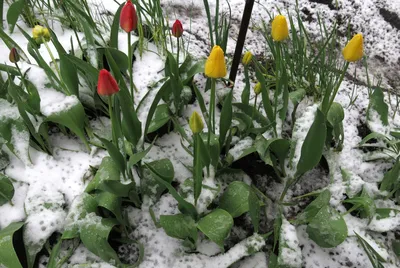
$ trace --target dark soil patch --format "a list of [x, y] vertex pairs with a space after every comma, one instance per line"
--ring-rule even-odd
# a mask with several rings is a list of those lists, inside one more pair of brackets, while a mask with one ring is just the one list
[[310, 0], [310, 2], [318, 3], [328, 5], [329, 8], [333, 10], [333, 9], [337, 9], [336, 8], [333, 4], [332, 2], [333, 2], [332, 0]]
[[392, 12], [384, 8], [380, 8], [379, 11], [380, 14], [386, 22], [388, 22], [392, 27], [397, 29], [400, 30], [400, 19], [398, 15], [394, 12]]

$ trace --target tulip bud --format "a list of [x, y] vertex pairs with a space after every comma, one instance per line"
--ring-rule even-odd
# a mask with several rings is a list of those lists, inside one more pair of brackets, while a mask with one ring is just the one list
[[251, 52], [249, 51], [247, 51], [244, 55], [242, 60], [242, 64], [246, 66], [247, 65], [249, 64], [252, 59], [253, 56]]
[[103, 69], [101, 70], [100, 70], [98, 79], [97, 90], [98, 94], [102, 96], [109, 96], [114, 94], [118, 92], [120, 90], [116, 81], [109, 71]]
[[224, 53], [221, 47], [216, 45], [217, 46], [214, 46], [205, 64], [205, 74], [207, 77], [214, 78], [221, 78], [225, 77], [227, 72], [225, 60], [224, 55]]
[[49, 30], [46, 28], [44, 28], [43, 31], [43, 37], [46, 42], [49, 42], [51, 38], [51, 36]]
[[10, 62], [15, 63], [17, 63], [20, 59], [19, 53], [18, 52], [16, 48], [14, 46], [10, 51], [9, 58]]
[[181, 37], [183, 33], [183, 27], [180, 21], [178, 20], [177, 19], [173, 25], [172, 30], [172, 35], [177, 38]]
[[124, 6], [121, 11], [120, 16], [120, 26], [125, 32], [129, 33], [137, 28], [137, 23], [138, 19], [135, 8], [131, 1], [132, 0], [127, 0]]
[[254, 89], [253, 89], [255, 94], [258, 95], [261, 93], [261, 83], [259, 82], [255, 85]]
[[33, 29], [32, 34], [33, 38], [37, 44], [42, 44], [44, 40], [46, 42], [50, 41], [51, 35], [50, 37], [50, 33], [48, 29], [39, 25], [36, 25]]
[[191, 116], [189, 120], [189, 124], [191, 131], [192, 129], [193, 134], [195, 134], [199, 133], [203, 130], [204, 126], [203, 122], [199, 114], [195, 111], [194, 111]]
[[42, 37], [43, 35], [43, 29], [45, 28], [39, 25], [35, 25], [35, 27], [34, 27], [32, 32], [33, 36], [33, 39], [37, 39]]
[[363, 56], [363, 36], [360, 32], [359, 34], [357, 34], [350, 40], [342, 51], [343, 56], [346, 61], [351, 62], [357, 61], [361, 59]]
[[281, 15], [277, 15], [274, 19], [272, 23], [272, 36], [275, 41], [282, 41], [288, 38], [289, 34], [287, 22], [285, 16]]

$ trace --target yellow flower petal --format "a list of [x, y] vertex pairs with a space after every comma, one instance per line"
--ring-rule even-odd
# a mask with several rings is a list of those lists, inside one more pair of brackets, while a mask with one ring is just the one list
[[191, 116], [189, 120], [189, 124], [190, 128], [194, 134], [201, 132], [203, 130], [204, 126], [203, 122], [199, 114], [195, 111], [194, 111]]
[[205, 74], [207, 77], [214, 78], [222, 78], [226, 76], [227, 72], [225, 60], [224, 53], [220, 46], [214, 46], [205, 64]]
[[255, 85], [254, 89], [253, 89], [255, 94], [257, 95], [261, 93], [261, 83], [259, 82]]
[[285, 16], [281, 15], [277, 15], [274, 19], [272, 23], [272, 36], [275, 41], [282, 41], [289, 37], [289, 32], [287, 22]]
[[346, 61], [351, 62], [357, 61], [361, 59], [363, 56], [363, 37], [361, 33], [357, 34], [350, 40], [342, 51], [343, 56]]
[[249, 51], [247, 51], [244, 55], [242, 60], [242, 64], [244, 65], [248, 65], [252, 59], [253, 56], [251, 52]]

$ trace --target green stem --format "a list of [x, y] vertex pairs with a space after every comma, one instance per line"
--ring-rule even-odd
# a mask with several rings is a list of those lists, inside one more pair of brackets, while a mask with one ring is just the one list
[[109, 116], [111, 121], [112, 135], [112, 139], [114, 144], [118, 147], [118, 143], [116, 137], [114, 129], [115, 125], [114, 127], [112, 108], [112, 95], [108, 96], [108, 108]]
[[133, 79], [132, 62], [132, 53], [131, 40], [131, 36], [130, 32], [127, 33], [128, 37], [128, 65], [130, 81], [130, 91], [132, 99], [133, 101], [134, 99], [133, 83]]
[[179, 60], [180, 46], [180, 41], [179, 43], [180, 38], [178, 36], [177, 41], [177, 65], [179, 69]]
[[54, 56], [51, 51], [50, 48], [44, 38], [43, 36], [42, 39], [42, 40], [50, 56], [52, 61], [59, 76], [61, 82], [62, 82], [62, 78], [60, 70]]
[[211, 78], [211, 92], [209, 110], [209, 127], [210, 129], [208, 131], [208, 146], [210, 146], [211, 134], [211, 132], [215, 133], [215, 98], [216, 92], [215, 94], [216, 80], [213, 78]]
[[255, 112], [257, 104], [258, 93], [257, 95], [256, 93], [255, 98], [252, 114], [252, 118], [251, 116], [252, 121], [251, 122], [253, 123]]
[[282, 200], [283, 201], [286, 194], [292, 184], [293, 180], [294, 179], [290, 179], [286, 182], [285, 187], [280, 197], [280, 201], [282, 204]]
[[340, 78], [338, 83], [334, 90], [333, 94], [332, 95], [329, 103], [324, 112], [324, 114], [327, 114], [332, 104], [333, 103], [337, 93], [343, 80], [349, 66], [349, 62], [346, 62], [345, 67]]

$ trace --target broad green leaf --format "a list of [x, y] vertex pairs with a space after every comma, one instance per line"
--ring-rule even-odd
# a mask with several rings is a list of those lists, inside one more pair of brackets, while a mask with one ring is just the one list
[[16, 223], [12, 223], [0, 231], [0, 266], [16, 268], [22, 268], [22, 266], [19, 261], [18, 257], [14, 249], [13, 242], [13, 237], [14, 233], [20, 229], [24, 224], [23, 222], [14, 222]]
[[[204, 152], [203, 156], [202, 154], [202, 160], [205, 165], [209, 162], [204, 159], [208, 156], [211, 160], [211, 165], [215, 167], [218, 165], [220, 157], [220, 146], [218, 137], [213, 133], [211, 133], [210, 145], [208, 154], [206, 154], [203, 149], [202, 152]], [[201, 138], [203, 139], [203, 142], [206, 146], [208, 143], [208, 133], [200, 133]]]
[[153, 118], [155, 112], [158, 106], [159, 101], [162, 99], [163, 95], [167, 93], [170, 87], [170, 80], [167, 80], [159, 90], [154, 98], [153, 102], [151, 105], [149, 110], [148, 111], [148, 115], [146, 121], [144, 132], [144, 136], [145, 135], [148, 133], [151, 122]]
[[98, 206], [105, 208], [110, 211], [114, 214], [119, 223], [124, 224], [124, 221], [122, 215], [121, 209], [122, 201], [121, 197], [109, 192], [104, 191], [102, 192], [101, 192], [96, 195], [96, 199], [98, 204]]
[[220, 130], [219, 143], [221, 148], [223, 148], [225, 143], [226, 138], [226, 134], [227, 134], [232, 122], [232, 106], [233, 90], [230, 90], [224, 101], [221, 113], [220, 122]]
[[70, 64], [70, 62], [65, 55], [66, 54], [61, 54], [60, 57], [60, 70], [62, 78], [62, 80], [66, 85], [70, 93], [78, 97], [79, 97], [79, 83], [77, 70], [74, 65]]
[[259, 229], [260, 215], [261, 206], [260, 208], [260, 201], [254, 189], [250, 187], [250, 189], [248, 199], [249, 213], [252, 223], [254, 227], [254, 232], [258, 233]]
[[393, 240], [392, 243], [392, 247], [393, 251], [397, 257], [400, 257], [400, 240]]
[[331, 197], [331, 194], [329, 190], [325, 190], [319, 194], [317, 198], [310, 203], [304, 210], [304, 211], [297, 216], [296, 220], [296, 224], [305, 224], [310, 222], [322, 208], [328, 205]]
[[[242, 111], [251, 118], [252, 118], [253, 112], [254, 111], [253, 106], [244, 104], [242, 103], [233, 103], [233, 106], [237, 108]], [[254, 120], [258, 123], [263, 127], [265, 127], [269, 125], [269, 123], [268, 119], [263, 116], [260, 112], [256, 110], [254, 114]]]
[[362, 246], [368, 257], [371, 263], [374, 268], [384, 268], [384, 265], [381, 263], [386, 261], [365, 239], [355, 232], [358, 241]]
[[87, 119], [84, 109], [83, 105], [79, 101], [76, 96], [69, 96], [66, 98], [70, 98], [70, 101], [74, 103], [70, 105], [70, 106], [62, 110], [48, 114], [46, 121], [54, 122], [64, 126], [68, 128], [78, 136], [88, 149], [90, 148], [85, 135], [85, 122]]
[[388, 137], [387, 136], [380, 133], [374, 132], [373, 132], [369, 134], [365, 137], [363, 139], [359, 144], [361, 146], [363, 145], [372, 139], [379, 139], [385, 141], [389, 141]]
[[[0, 71], [5, 71], [3, 72], [10, 73], [12, 75], [19, 76], [19, 73], [17, 68], [9, 65], [3, 64], [0, 63]], [[1, 32], [1, 28], [0, 30]]]
[[202, 139], [198, 133], [196, 133], [193, 138], [194, 140], [194, 144], [193, 167], [193, 191], [194, 195], [195, 205], [197, 204], [197, 201], [201, 193], [202, 187], [203, 175], [203, 171], [202, 173], [203, 166], [208, 166], [210, 162], [209, 158], [202, 161], [202, 155], [204, 160], [204, 156], [209, 156], [208, 151], [204, 144]]
[[79, 236], [80, 226], [83, 220], [87, 215], [91, 213], [96, 212], [98, 205], [96, 199], [92, 196], [86, 193], [82, 193], [82, 194], [76, 197], [73, 201], [70, 208], [68, 213], [65, 219], [65, 224], [64, 231], [62, 235], [61, 239], [70, 239], [75, 238]]
[[223, 209], [231, 214], [232, 217], [235, 218], [250, 210], [249, 209], [249, 198], [250, 186], [240, 181], [237, 181], [230, 183], [221, 197], [219, 203], [219, 208]]
[[[378, 113], [379, 119], [383, 126], [387, 126], [389, 125], [388, 118], [388, 105], [386, 104], [382, 90], [379, 88], [375, 88], [373, 92], [370, 97], [370, 101], [369, 106], [367, 112], [367, 123], [372, 122], [376, 122], [376, 120], [374, 117], [373, 111]], [[372, 131], [375, 131], [374, 126], [373, 128], [371, 124], [369, 124], [369, 128], [370, 127]]]
[[117, 49], [118, 49], [118, 38], [120, 27], [120, 15], [121, 11], [124, 6], [125, 5], [121, 4], [117, 11], [114, 15], [113, 24], [112, 22], [110, 33], [110, 42], [109, 40], [110, 47]]
[[215, 209], [210, 213], [205, 216], [199, 220], [197, 227], [200, 231], [204, 233], [209, 239], [219, 245], [222, 250], [224, 246], [224, 241], [228, 236], [233, 225], [233, 219], [231, 215], [226, 211], [222, 209]]
[[14, 195], [14, 188], [12, 183], [8, 177], [0, 173], [0, 207], [8, 202], [10, 202]]
[[9, 6], [9, 8], [7, 14], [7, 21], [9, 26], [9, 30], [11, 34], [12, 33], [14, 29], [16, 23], [25, 5], [25, 0], [19, 0], [14, 2]]
[[121, 173], [124, 174], [126, 170], [126, 161], [124, 157], [119, 150], [114, 144], [109, 141], [99, 137], [97, 137], [104, 145], [106, 148], [112, 159]]
[[269, 93], [269, 88], [266, 81], [265, 77], [261, 69], [262, 68], [260, 64], [256, 61], [253, 62], [255, 62], [256, 76], [261, 85], [261, 89], [262, 101], [265, 112], [266, 115], [270, 122], [275, 122], [275, 117], [272, 105], [271, 104]]
[[299, 161], [297, 165], [297, 169], [295, 177], [299, 177], [308, 171], [314, 168], [319, 162], [321, 158], [325, 143], [326, 135], [327, 132], [326, 127], [325, 117], [323, 113], [317, 108], [315, 119], [308, 132], [301, 149], [301, 155]]
[[182, 214], [175, 215], [160, 215], [160, 223], [163, 228], [168, 235], [175, 238], [184, 240], [189, 238], [194, 245], [197, 240], [198, 233], [195, 221], [189, 216]]
[[289, 98], [294, 105], [298, 105], [303, 99], [306, 95], [306, 91], [302, 88], [301, 88], [296, 89], [296, 90], [289, 93]]
[[327, 120], [330, 124], [331, 126], [335, 126], [341, 123], [344, 119], [344, 112], [343, 108], [340, 103], [334, 102], [333, 102], [328, 112], [327, 116]]
[[[157, 182], [157, 176], [152, 173], [149, 169], [145, 167], [143, 170], [142, 178], [140, 182], [141, 184], [140, 186], [142, 195], [145, 195], [154, 200], [158, 200], [161, 194], [168, 188], [162, 185]], [[163, 174], [163, 179], [167, 180], [165, 182], [169, 184], [171, 183], [174, 177], [174, 169], [172, 164], [169, 159], [160, 159], [162, 160], [157, 160], [147, 164], [147, 167], [149, 166], [159, 174]]]
[[79, 70], [80, 70], [85, 78], [94, 89], [97, 84], [98, 76], [99, 75], [99, 71], [87, 62], [76, 57], [75, 56], [66, 54], [65, 56], [67, 60], [71, 63]]
[[[192, 66], [191, 67], [187, 72], [181, 73], [181, 77], [183, 78], [183, 82], [181, 82], [185, 85], [189, 85], [195, 75], [204, 71], [204, 67], [205, 61], [203, 60], [199, 60]], [[181, 66], [182, 68], [182, 65]]]
[[103, 260], [107, 262], [114, 261], [118, 264], [121, 264], [117, 254], [112, 247], [108, 244], [108, 239], [111, 229], [118, 223], [112, 219], [102, 219], [96, 216], [93, 216], [82, 225], [80, 232], [80, 238], [85, 247], [93, 253], [98, 256]]
[[85, 190], [85, 192], [89, 193], [93, 191], [93, 190], [102, 189], [101, 186], [104, 182], [109, 181], [120, 181], [120, 170], [116, 163], [115, 162], [111, 157], [104, 157], [98, 169], [94, 178], [90, 181]]
[[153, 119], [152, 119], [147, 133], [151, 133], [157, 130], [166, 124], [170, 119], [170, 112], [167, 104], [162, 104], [157, 106]]
[[101, 54], [102, 56], [105, 52], [106, 49], [111, 55], [116, 63], [118, 63], [118, 66], [121, 73], [126, 74], [127, 71], [129, 66], [128, 56], [124, 53], [114, 48], [109, 47], [107, 48], [98, 48], [98, 50]]
[[381, 191], [391, 191], [394, 187], [400, 183], [399, 179], [400, 177], [400, 163], [398, 162], [396, 162], [396, 163], [392, 169], [385, 173], [385, 174], [381, 183], [380, 188]]
[[153, 168], [149, 165], [145, 163], [145, 165], [151, 172], [151, 173], [156, 176], [152, 176], [156, 179], [159, 184], [165, 186], [168, 190], [171, 195], [177, 200], [179, 205], [178, 206], [179, 209], [182, 213], [190, 215], [192, 218], [196, 219], [198, 215], [196, 209], [193, 205], [182, 198], [171, 184], [167, 182], [170, 179], [166, 177], [159, 173]]
[[136, 153], [129, 158], [128, 167], [129, 168], [131, 168], [143, 159], [151, 149], [153, 145], [153, 144], [149, 146], [148, 147], [148, 148], [143, 151]]
[[343, 242], [347, 237], [347, 232], [348, 232], [346, 223], [340, 214], [336, 210], [332, 208], [328, 205], [322, 207], [308, 225], [306, 231], [311, 239], [318, 245], [323, 248], [332, 248], [337, 246]]

